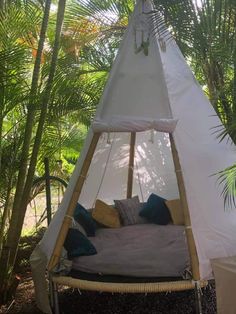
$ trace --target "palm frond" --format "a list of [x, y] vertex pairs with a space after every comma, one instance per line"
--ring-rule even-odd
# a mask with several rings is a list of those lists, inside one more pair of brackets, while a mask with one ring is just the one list
[[218, 178], [217, 180], [219, 185], [222, 186], [222, 190], [221, 195], [223, 196], [224, 200], [224, 205], [225, 209], [231, 209], [236, 207], [236, 164], [232, 165], [234, 166], [229, 167], [222, 171], [217, 174]]
[[47, 157], [51, 160], [53, 166], [51, 169], [52, 173], [57, 167], [55, 161], [59, 159], [65, 159], [73, 161], [77, 159], [80, 151], [82, 147], [86, 133], [83, 127], [79, 124], [77, 120], [73, 126], [72, 124], [68, 125], [67, 119], [59, 118], [45, 128], [38, 160], [38, 164], [37, 168], [40, 175], [44, 172], [44, 158]]
[[234, 121], [233, 120], [230, 124], [226, 124], [225, 126], [221, 124], [217, 126], [216, 126], [211, 130], [213, 130], [212, 134], [215, 134], [217, 139], [221, 142], [225, 140], [226, 139], [229, 143], [229, 140], [232, 144], [235, 143], [236, 143], [236, 122]]

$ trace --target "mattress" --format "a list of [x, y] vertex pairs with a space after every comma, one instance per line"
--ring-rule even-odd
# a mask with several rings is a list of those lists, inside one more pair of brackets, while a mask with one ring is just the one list
[[72, 269], [84, 272], [105, 275], [115, 275], [141, 277], [178, 277], [182, 276], [185, 270], [189, 265], [189, 257], [184, 229], [184, 226], [170, 225], [162, 226], [154, 224], [136, 224], [138, 225], [127, 226], [115, 229], [107, 228], [98, 229], [95, 237], [89, 238], [95, 247], [98, 253], [95, 255], [78, 257], [73, 259], [72, 265]]

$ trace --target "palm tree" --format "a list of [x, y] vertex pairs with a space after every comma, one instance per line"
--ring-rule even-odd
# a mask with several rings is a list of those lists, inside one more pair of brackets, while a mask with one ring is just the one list
[[25, 3], [25, 6], [18, 7], [14, 6], [6, 6], [4, 10], [0, 11], [0, 103], [0, 154], [1, 182], [0, 187], [1, 191], [1, 195], [4, 199], [4, 204], [3, 213], [0, 226], [0, 253], [2, 246], [2, 241], [7, 218], [9, 217], [9, 213], [12, 189], [15, 184], [17, 168], [19, 165], [19, 151], [22, 141], [21, 133], [25, 115], [23, 107], [29, 91], [28, 84], [28, 77], [32, 62], [31, 61], [32, 56], [29, 50], [25, 44], [30, 28], [33, 37], [37, 32], [37, 28], [40, 24], [41, 20], [41, 10], [34, 3]]
[[[36, 113], [35, 106], [30, 110], [28, 112], [25, 130], [26, 130], [24, 139], [21, 163], [18, 179], [18, 184], [16, 190], [12, 214], [9, 227], [6, 244], [9, 249], [9, 255], [6, 260], [6, 256], [2, 256], [1, 263], [2, 267], [1, 272], [3, 274], [2, 287], [9, 283], [9, 279], [11, 278], [11, 273], [15, 260], [20, 236], [24, 219], [25, 213], [30, 195], [30, 192], [32, 184], [40, 145], [51, 93], [53, 81], [56, 69], [57, 59], [60, 47], [60, 38], [65, 9], [66, 0], [59, 0], [54, 44], [50, 68], [49, 74], [44, 94], [42, 100], [40, 114], [29, 166], [26, 176], [26, 169], [33, 126], [35, 113]], [[50, 5], [50, 1], [45, 5], [44, 18], [42, 24], [39, 44], [35, 64], [29, 100], [32, 102], [37, 92], [40, 66], [44, 41], [49, 17]], [[6, 273], [8, 273], [7, 278], [4, 278]], [[23, 175], [23, 179], [19, 177]], [[21, 195], [18, 194], [20, 190]], [[30, 133], [26, 135], [28, 131]]]
[[[100, 37], [100, 26], [95, 27], [93, 23], [81, 17], [81, 22], [76, 25], [76, 35], [69, 43], [77, 49], [68, 49], [68, 35], [73, 29], [75, 22], [67, 20], [63, 33], [61, 43], [62, 47], [58, 57], [58, 40], [55, 48], [48, 48], [53, 41], [50, 30], [48, 37], [44, 36], [47, 41], [47, 49], [42, 50], [41, 57], [36, 58], [38, 64], [34, 73], [34, 80], [22, 99], [17, 123], [14, 118], [16, 114], [15, 110], [10, 111], [15, 114], [11, 122], [9, 110], [4, 120], [12, 123], [7, 130], [4, 126], [4, 142], [8, 135], [10, 139], [15, 134], [14, 141], [17, 154], [12, 162], [15, 167], [9, 168], [9, 173], [14, 173], [14, 178], [7, 186], [5, 195], [11, 202], [5, 202], [7, 216], [3, 214], [4, 222], [11, 214], [10, 225], [7, 231], [5, 247], [10, 248], [7, 255], [1, 254], [1, 289], [5, 289], [7, 285], [6, 275], [14, 263], [15, 255], [31, 187], [37, 159], [39, 152], [39, 163], [43, 156], [43, 151], [47, 137], [45, 130], [55, 131], [62, 126], [66, 126], [65, 117], [69, 117], [72, 122], [89, 124], [100, 95], [107, 77], [116, 48], [108, 43], [104, 48], [94, 43], [98, 33]], [[17, 41], [21, 48], [24, 47], [26, 53], [40, 53], [35, 44], [35, 37], [26, 30], [26, 35], [17, 36]], [[67, 139], [62, 134], [72, 134], [71, 131], [67, 132], [65, 127], [65, 131], [61, 129], [58, 141], [62, 144]], [[81, 28], [86, 24], [92, 32], [92, 36], [85, 31], [80, 35]], [[4, 143], [4, 149], [3, 162], [7, 157], [7, 147]], [[15, 190], [17, 168], [20, 168], [17, 185]], [[1, 223], [2, 240], [6, 223]], [[53, 60], [50, 66], [50, 51], [54, 51]], [[11, 211], [12, 194], [15, 193], [15, 200]], [[13, 104], [18, 104], [20, 98], [14, 98]], [[19, 96], [22, 91], [23, 84], [19, 84]], [[36, 87], [35, 71], [39, 75]], [[31, 156], [29, 168], [24, 168], [28, 164], [29, 156]], [[12, 132], [16, 129], [29, 131]], [[54, 67], [58, 58], [58, 68]], [[18, 68], [25, 68], [21, 63]], [[108, 34], [103, 34], [104, 39]], [[47, 147], [52, 147], [48, 142]], [[3, 167], [7, 170], [6, 163]], [[23, 154], [19, 153], [23, 148]], [[69, 130], [71, 126], [67, 123]], [[12, 8], [17, 9], [13, 4]], [[53, 152], [57, 153], [54, 147]], [[30, 69], [29, 65], [26, 72]]]
[[[35, 100], [37, 93], [40, 68], [42, 54], [47, 26], [48, 24], [51, 0], [47, 0], [45, 4], [44, 16], [43, 18], [38, 47], [34, 68], [31, 85], [29, 99], [29, 103], [27, 107], [28, 111], [26, 121], [25, 131], [25, 135], [23, 141], [23, 146], [21, 158], [20, 167], [14, 200], [13, 209], [14, 216], [21, 211], [20, 204], [20, 200], [21, 198], [26, 176], [27, 164], [30, 147], [30, 144], [34, 122], [34, 119], [36, 111], [35, 104]], [[12, 269], [12, 265], [14, 262], [16, 252], [16, 248], [18, 244], [20, 234], [19, 230], [14, 230], [18, 236], [13, 244], [9, 238], [13, 235], [8, 232], [7, 247], [9, 248], [7, 254], [5, 250], [1, 250], [0, 262], [1, 260], [0, 283], [0, 290], [4, 300], [7, 295], [9, 276], [9, 269]], [[9, 265], [9, 259], [11, 256], [11, 265]], [[18, 12], [17, 8], [13, 8], [17, 11]], [[2, 23], [5, 21], [2, 19]], [[1, 112], [4, 110], [1, 108]], [[2, 223], [2, 229], [4, 226]], [[15, 252], [12, 251], [15, 249]]]

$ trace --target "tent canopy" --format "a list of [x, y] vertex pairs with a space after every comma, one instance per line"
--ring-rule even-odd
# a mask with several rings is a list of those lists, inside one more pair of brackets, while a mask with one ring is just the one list
[[[91, 145], [96, 146], [88, 173], [79, 198], [75, 200], [90, 208], [98, 197], [108, 202], [126, 196], [129, 155], [130, 132], [139, 132], [136, 137], [134, 164], [133, 195], [138, 194], [141, 200], [146, 200], [149, 194], [153, 192], [168, 199], [179, 197], [179, 191], [172, 156], [170, 139], [168, 133], [172, 133], [181, 166], [191, 224], [185, 227], [192, 230], [198, 256], [200, 275], [201, 279], [213, 277], [210, 262], [212, 258], [231, 256], [236, 254], [236, 211], [225, 211], [223, 199], [220, 194], [220, 189], [216, 182], [217, 177], [212, 175], [233, 164], [235, 160], [235, 146], [226, 139], [219, 143], [211, 128], [222, 124], [188, 66], [174, 40], [165, 40], [165, 34], [160, 38], [158, 34], [153, 31], [153, 19], [148, 18], [149, 14], [143, 14], [152, 11], [152, 1], [138, 1], [112, 69], [102, 98], [98, 107], [94, 122], [85, 142], [83, 150], [76, 166], [63, 200], [40, 244], [41, 249], [49, 261], [63, 221], [76, 189], [76, 183], [83, 174], [83, 166], [87, 160]], [[149, 41], [148, 51], [137, 51], [141, 46], [142, 40]], [[93, 144], [94, 132], [105, 132], [99, 138], [97, 145]], [[106, 132], [112, 132], [109, 136]]]

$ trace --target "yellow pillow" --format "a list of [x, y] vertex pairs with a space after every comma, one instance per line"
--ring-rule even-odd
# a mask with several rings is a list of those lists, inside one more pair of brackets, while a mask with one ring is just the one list
[[184, 216], [183, 211], [180, 200], [178, 199], [173, 199], [175, 200], [171, 200], [165, 201], [165, 202], [170, 211], [171, 216], [173, 223], [173, 224], [178, 225], [184, 225]]
[[96, 200], [95, 207], [92, 212], [92, 217], [99, 223], [107, 227], [113, 228], [117, 228], [121, 227], [120, 219], [119, 214], [117, 210], [111, 206], [100, 200]]

